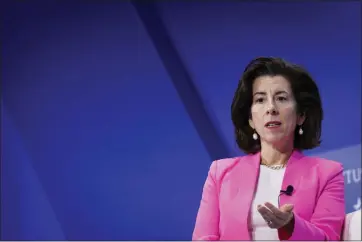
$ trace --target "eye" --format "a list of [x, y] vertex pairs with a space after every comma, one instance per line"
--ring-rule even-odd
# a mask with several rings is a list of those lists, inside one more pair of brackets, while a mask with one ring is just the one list
[[255, 98], [255, 103], [262, 103], [264, 100], [264, 98], [257, 98], [256, 100]]
[[286, 97], [280, 96], [276, 98], [278, 99], [276, 100], [281, 101], [285, 101], [288, 99]]

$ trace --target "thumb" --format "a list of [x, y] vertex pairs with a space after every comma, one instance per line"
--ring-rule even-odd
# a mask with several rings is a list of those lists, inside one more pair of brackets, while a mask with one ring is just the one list
[[279, 209], [283, 212], [291, 212], [293, 210], [294, 206], [293, 204], [286, 204], [284, 205]]

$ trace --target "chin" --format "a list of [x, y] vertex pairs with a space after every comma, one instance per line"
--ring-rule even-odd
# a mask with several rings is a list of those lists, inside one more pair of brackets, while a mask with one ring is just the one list
[[274, 136], [265, 137], [264, 142], [278, 149], [285, 149], [287, 147], [291, 147], [289, 146], [294, 144], [290, 144], [289, 139], [284, 136], [280, 136], [272, 135]]
[[278, 146], [283, 144], [287, 142], [288, 139], [284, 138], [286, 137], [280, 136], [273, 136], [271, 137], [265, 137], [264, 141], [269, 144], [273, 145], [274, 146]]

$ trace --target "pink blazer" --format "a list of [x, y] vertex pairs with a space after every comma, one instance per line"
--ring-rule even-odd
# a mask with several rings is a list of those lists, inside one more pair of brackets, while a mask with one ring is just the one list
[[[283, 190], [289, 185], [293, 185], [294, 189], [292, 196], [280, 195], [280, 207], [284, 204], [294, 204], [294, 212], [295, 222], [293, 234], [288, 240], [339, 240], [345, 216], [344, 183], [343, 166], [337, 162], [315, 157], [308, 157], [297, 151], [294, 151], [287, 165], [282, 186]], [[205, 183], [192, 238], [194, 240], [252, 240], [248, 228], [249, 213], [258, 177], [260, 160], [260, 153], [241, 157], [218, 160], [212, 163]]]

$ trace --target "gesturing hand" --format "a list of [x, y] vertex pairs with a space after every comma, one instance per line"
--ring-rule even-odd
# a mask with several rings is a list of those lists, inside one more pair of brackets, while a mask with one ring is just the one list
[[267, 201], [264, 205], [266, 206], [258, 205], [257, 209], [258, 211], [267, 223], [270, 228], [278, 229], [286, 225], [292, 220], [293, 216], [293, 215], [292, 211], [294, 206], [291, 204], [286, 204], [279, 208], [275, 207], [275, 206], [268, 202]]

